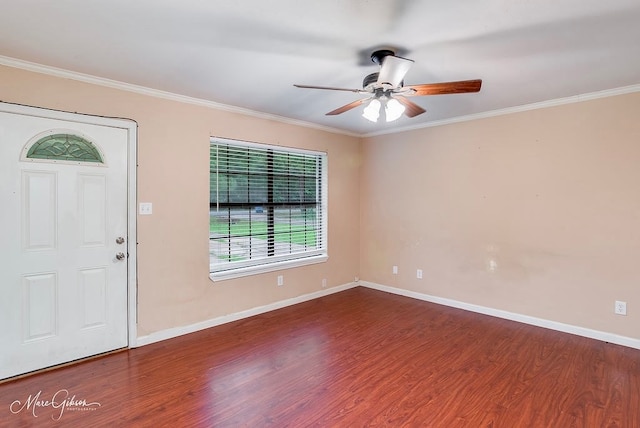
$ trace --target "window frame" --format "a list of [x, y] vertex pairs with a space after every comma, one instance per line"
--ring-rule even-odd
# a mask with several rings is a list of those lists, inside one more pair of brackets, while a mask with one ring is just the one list
[[[273, 150], [280, 153], [309, 155], [321, 157], [320, 176], [320, 191], [318, 196], [318, 205], [321, 211], [319, 238], [322, 244], [320, 248], [309, 252], [309, 254], [287, 254], [280, 256], [271, 256], [267, 258], [257, 259], [263, 261], [248, 265], [237, 265], [226, 268], [220, 269], [220, 265], [211, 263], [211, 252], [209, 262], [209, 277], [214, 282], [274, 271], [324, 262], [328, 261], [328, 156], [327, 152], [245, 141], [213, 136], [210, 140], [210, 148], [216, 144], [230, 145], [239, 148], [254, 148], [260, 150]], [[210, 178], [210, 194], [211, 192], [211, 176]], [[211, 209], [211, 198], [209, 208]]]

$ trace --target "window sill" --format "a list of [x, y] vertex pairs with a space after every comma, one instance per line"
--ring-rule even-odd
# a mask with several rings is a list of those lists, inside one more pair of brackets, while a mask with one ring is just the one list
[[315, 256], [285, 261], [276, 262], [258, 266], [253, 266], [228, 270], [219, 272], [212, 272], [209, 276], [212, 281], [216, 282], [270, 272], [325, 262], [328, 260], [328, 255], [319, 255]]

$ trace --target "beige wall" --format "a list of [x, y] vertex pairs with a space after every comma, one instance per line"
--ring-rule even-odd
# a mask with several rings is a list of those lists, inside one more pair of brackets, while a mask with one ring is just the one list
[[[360, 139], [0, 66], [0, 101], [132, 119], [139, 124], [138, 200], [154, 203], [154, 214], [138, 218], [139, 336], [187, 325], [320, 290], [323, 277], [331, 287], [351, 282], [356, 276], [375, 283], [640, 339], [640, 289], [638, 285], [640, 265], [640, 120], [640, 93], [391, 135]], [[326, 151], [329, 155], [329, 262], [321, 264], [215, 283], [208, 279], [208, 144], [210, 135]], [[629, 316], [614, 316], [613, 301], [627, 300]], [[276, 275], [284, 273], [285, 287], [276, 287]], [[424, 269], [424, 279], [416, 280], [415, 269]], [[399, 265], [399, 275], [391, 275], [391, 265]]]
[[[138, 217], [138, 336], [170, 328], [184, 326], [321, 290], [322, 279], [326, 277], [329, 288], [352, 282], [359, 272], [359, 246], [358, 213], [359, 176], [361, 140], [356, 138], [133, 93], [6, 67], [0, 67], [0, 97], [2, 101], [90, 114], [129, 118], [138, 122], [138, 200], [153, 203], [153, 215]], [[209, 139], [211, 135], [329, 152], [329, 260], [325, 263], [227, 281], [213, 283], [208, 276]], [[277, 274], [284, 274], [284, 287], [276, 287]]]
[[[373, 138], [364, 141], [361, 183], [361, 278], [370, 282], [639, 339], [640, 335], [640, 111], [640, 93], [632, 94]], [[628, 317], [613, 314], [614, 299], [628, 302]], [[425, 272], [422, 280], [415, 279], [418, 267]], [[392, 265], [399, 266], [399, 275], [392, 275]]]

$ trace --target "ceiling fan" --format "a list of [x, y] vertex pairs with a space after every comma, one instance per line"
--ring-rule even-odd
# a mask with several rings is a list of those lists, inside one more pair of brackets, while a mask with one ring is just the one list
[[403, 79], [413, 64], [413, 60], [397, 56], [394, 51], [387, 49], [373, 51], [370, 59], [380, 66], [380, 71], [366, 76], [363, 81], [363, 89], [354, 89], [294, 84], [295, 87], [303, 88], [344, 91], [370, 95], [368, 97], [352, 102], [327, 113], [325, 115], [337, 115], [343, 113], [370, 101], [368, 105], [363, 112], [363, 117], [373, 122], [377, 122], [383, 104], [385, 108], [386, 122], [397, 120], [404, 113], [407, 117], [412, 118], [427, 111], [405, 97], [476, 92], [480, 91], [482, 80], [478, 79], [472, 80], [423, 84], [404, 86]]

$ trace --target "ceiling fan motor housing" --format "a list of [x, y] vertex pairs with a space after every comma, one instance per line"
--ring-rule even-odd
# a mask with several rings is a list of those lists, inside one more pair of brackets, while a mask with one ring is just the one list
[[377, 82], [379, 74], [380, 73], [376, 72], [368, 75], [363, 79], [363, 89], [365, 89], [366, 90]]
[[[364, 90], [373, 92], [377, 92], [378, 89], [382, 89], [384, 88], [380, 88], [377, 84], [379, 74], [380, 73], [376, 72], [368, 75], [363, 79], [363, 83], [362, 86]], [[398, 87], [401, 88], [405, 85], [403, 80], [399, 85]]]

